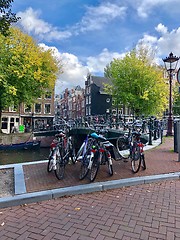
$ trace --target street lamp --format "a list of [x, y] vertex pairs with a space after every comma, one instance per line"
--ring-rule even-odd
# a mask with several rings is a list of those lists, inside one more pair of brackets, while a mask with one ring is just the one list
[[173, 73], [176, 69], [179, 58], [179, 57], [173, 55], [172, 51], [167, 58], [162, 59], [164, 62], [167, 73], [168, 71], [169, 79], [169, 106], [168, 121], [168, 125], [167, 134], [165, 135], [170, 136], [172, 136], [173, 135], [172, 130], [172, 125], [173, 121], [172, 116], [172, 85]]

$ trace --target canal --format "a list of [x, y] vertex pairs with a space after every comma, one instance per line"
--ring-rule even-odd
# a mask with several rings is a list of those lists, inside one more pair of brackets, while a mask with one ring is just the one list
[[4, 151], [0, 151], [0, 165], [12, 164], [16, 163], [20, 163], [31, 162], [36, 161], [47, 160], [49, 155], [49, 148], [38, 148], [40, 149], [28, 150], [20, 150]]

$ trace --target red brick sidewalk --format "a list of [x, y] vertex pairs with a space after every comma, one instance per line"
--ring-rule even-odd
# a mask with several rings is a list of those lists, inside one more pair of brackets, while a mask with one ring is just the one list
[[166, 181], [123, 188], [102, 192], [87, 194], [77, 195], [70, 197], [65, 197], [44, 202], [19, 206], [0, 210], [0, 240], [13, 240], [11, 239], [21, 240], [109, 240], [180, 240], [180, 208], [179, 204], [180, 196], [180, 184], [178, 180], [174, 181]]
[[[63, 197], [39, 203], [30, 204], [7, 208], [0, 210], [0, 240], [10, 240], [14, 239], [19, 240], [116, 240], [180, 240], [180, 185], [179, 180], [168, 180], [154, 183], [138, 185], [100, 192], [77, 195], [69, 197]], [[146, 175], [174, 172], [179, 171], [180, 162], [177, 162], [178, 154], [172, 151], [173, 147], [172, 139], [166, 138], [164, 143], [155, 149], [146, 152], [147, 170], [141, 171], [135, 175], [131, 174], [130, 163], [118, 162], [113, 163], [116, 174], [111, 178], [108, 177], [106, 171], [102, 168], [97, 180], [98, 181]], [[60, 187], [67, 185], [87, 184], [88, 181], [79, 182], [78, 178], [78, 166], [73, 168], [69, 165], [64, 181], [58, 181], [53, 174], [46, 174], [46, 164], [39, 164], [37, 165], [24, 167], [27, 187], [29, 191]]]
[[[113, 161], [114, 175], [111, 177], [108, 175], [107, 166], [101, 166], [96, 179], [95, 182], [104, 181], [135, 177], [140, 176], [144, 176], [160, 174], [172, 172], [176, 172], [180, 171], [180, 162], [178, 162], [178, 153], [173, 153], [173, 138], [165, 137], [161, 145], [151, 150], [145, 151], [145, 156], [147, 168], [145, 171], [141, 170], [136, 174], [133, 174], [131, 170], [131, 164], [129, 160], [129, 162], [117, 161]], [[65, 187], [86, 184], [90, 183], [88, 178], [82, 181], [79, 180], [79, 173], [80, 167], [79, 163], [72, 165], [68, 165], [66, 169], [65, 178], [62, 180], [57, 180], [54, 173], [47, 173], [47, 163], [39, 163], [41, 164], [27, 165], [23, 167], [25, 175], [25, 179], [27, 190], [27, 192], [31, 192], [52, 189]]]

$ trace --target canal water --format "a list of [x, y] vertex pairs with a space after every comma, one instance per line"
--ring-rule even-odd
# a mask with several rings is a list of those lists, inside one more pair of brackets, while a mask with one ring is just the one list
[[36, 161], [47, 160], [49, 155], [49, 148], [38, 148], [40, 149], [28, 150], [20, 150], [4, 151], [0, 151], [0, 165], [12, 164], [19, 163], [31, 162]]

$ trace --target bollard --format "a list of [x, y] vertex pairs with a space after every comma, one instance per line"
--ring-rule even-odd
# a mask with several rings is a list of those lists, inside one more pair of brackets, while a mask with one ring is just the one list
[[180, 162], [180, 122], [177, 122], [177, 139], [178, 153], [178, 162]]
[[149, 125], [149, 141], [148, 145], [152, 145], [152, 118], [150, 118]]

